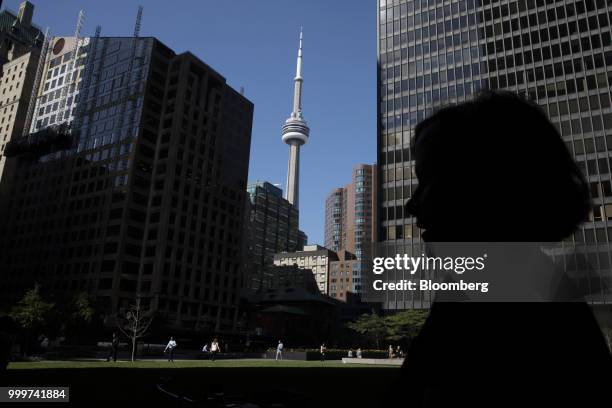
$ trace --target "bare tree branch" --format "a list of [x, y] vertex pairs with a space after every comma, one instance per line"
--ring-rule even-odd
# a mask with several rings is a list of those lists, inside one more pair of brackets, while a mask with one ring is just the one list
[[125, 313], [125, 317], [118, 313], [117, 320], [117, 326], [124, 335], [131, 340], [132, 346], [131, 360], [134, 361], [137, 341], [137, 339], [143, 337], [149, 329], [154, 317], [153, 311], [149, 310], [145, 312], [141, 308], [141, 298], [137, 294], [135, 304], [130, 305]]

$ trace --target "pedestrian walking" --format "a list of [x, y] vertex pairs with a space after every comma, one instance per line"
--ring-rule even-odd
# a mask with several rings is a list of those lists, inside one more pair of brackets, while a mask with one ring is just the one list
[[107, 358], [107, 362], [111, 360], [111, 357], [115, 363], [117, 360], [117, 356], [119, 344], [119, 339], [116, 333], [117, 332], [113, 332], [111, 343], [111, 345], [109, 355]]
[[280, 357], [281, 362], [283, 358], [282, 354], [283, 348], [284, 347], [282, 342], [283, 341], [279, 340], [276, 351], [276, 360], [279, 360], [279, 356]]
[[168, 352], [168, 361], [170, 362], [174, 362], [174, 351], [177, 346], [177, 344], [173, 337], [171, 337], [164, 351], [164, 352]]
[[211, 353], [210, 360], [215, 361], [216, 355], [219, 351], [220, 353], [220, 346], [218, 341], [216, 338], [212, 341], [210, 351]]
[[322, 343], [320, 347], [320, 352], [321, 362], [324, 362], [325, 360], [325, 356], [326, 348], [325, 343]]

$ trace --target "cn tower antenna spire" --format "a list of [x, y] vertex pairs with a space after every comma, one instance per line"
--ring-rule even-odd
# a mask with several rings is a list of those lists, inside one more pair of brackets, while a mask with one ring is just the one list
[[301, 79], [301, 71], [302, 57], [303, 37], [303, 33], [302, 28], [300, 28], [299, 45], [297, 61], [296, 72], [296, 79]]
[[299, 168], [300, 146], [304, 145], [308, 140], [309, 136], [309, 129], [302, 115], [302, 106], [301, 102], [303, 81], [302, 74], [303, 42], [303, 31], [300, 26], [299, 44], [296, 68], [296, 74], [294, 80], [294, 88], [293, 109], [291, 115], [285, 122], [282, 129], [282, 138], [283, 142], [289, 145], [289, 157], [286, 190], [286, 198], [297, 210], [299, 207]]
[[300, 29], [299, 44], [297, 60], [296, 67], [296, 75], [294, 79], [294, 102], [292, 116], [295, 117], [301, 117], [301, 95], [303, 78], [302, 77], [302, 62], [303, 32], [301, 27]]

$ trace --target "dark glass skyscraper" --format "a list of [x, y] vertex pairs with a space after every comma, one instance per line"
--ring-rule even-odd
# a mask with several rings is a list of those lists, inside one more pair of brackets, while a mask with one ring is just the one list
[[257, 181], [247, 184], [247, 191], [250, 202], [249, 206], [251, 235], [249, 241], [249, 250], [250, 262], [258, 266], [271, 265], [274, 259], [274, 254], [281, 252], [292, 252], [298, 250], [298, 232], [299, 212], [287, 199], [283, 198], [281, 189], [266, 181]]
[[96, 297], [104, 313], [111, 317], [141, 296], [143, 307], [157, 310], [168, 326], [191, 330], [231, 331], [235, 326], [243, 260], [243, 232], [253, 104], [227, 84], [224, 77], [189, 52], [177, 54], [153, 37], [93, 37], [89, 38], [55, 37], [44, 64], [30, 136], [14, 139], [8, 147], [14, 180], [0, 216], [0, 303], [12, 304], [37, 282], [50, 295], [86, 291]]
[[[612, 142], [612, 115], [610, 89], [612, 78], [612, 54], [610, 24], [612, 9], [611, 1], [560, 1], [542, 0], [512, 1], [474, 0], [446, 1], [378, 0], [378, 68], [378, 163], [380, 167], [379, 192], [379, 235], [383, 241], [410, 246], [419, 242], [420, 233], [412, 219], [404, 214], [403, 205], [418, 185], [409, 148], [415, 125], [442, 105], [465, 101], [481, 89], [507, 89], [529, 97], [542, 107], [559, 130], [566, 144], [590, 182], [594, 205], [591, 220], [569, 239], [576, 242], [609, 243], [612, 236], [612, 188], [610, 177]], [[600, 268], [609, 267], [610, 259], [598, 260]]]

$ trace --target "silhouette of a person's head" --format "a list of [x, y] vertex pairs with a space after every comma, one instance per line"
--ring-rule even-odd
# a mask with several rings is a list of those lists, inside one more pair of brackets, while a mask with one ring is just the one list
[[424, 230], [422, 234], [424, 240], [435, 242], [471, 241], [476, 242], [525, 242], [529, 241], [556, 242], [571, 234], [587, 217], [591, 207], [588, 184], [573, 159], [557, 130], [538, 106], [510, 92], [487, 92], [468, 102], [443, 108], [417, 125], [411, 149], [419, 185], [406, 205], [406, 212], [417, 218], [417, 226]]

